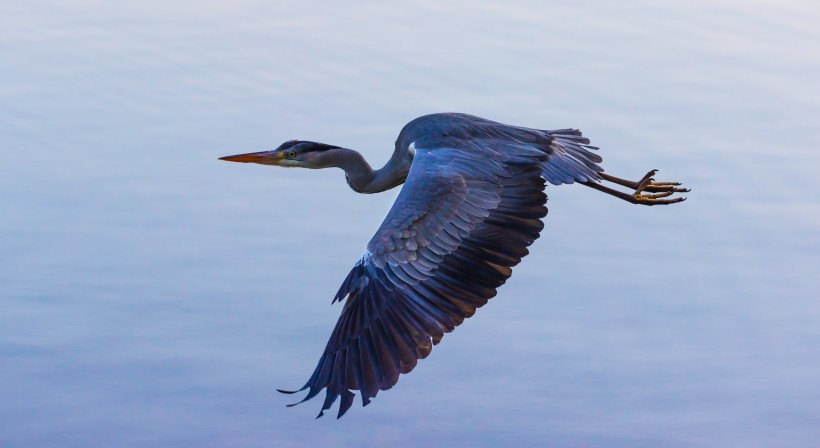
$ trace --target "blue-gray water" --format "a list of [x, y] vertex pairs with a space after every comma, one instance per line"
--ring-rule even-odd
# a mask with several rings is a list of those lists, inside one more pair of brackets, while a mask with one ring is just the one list
[[[820, 9], [813, 1], [575, 2], [496, 4], [484, 1], [343, 4], [242, 1], [133, 2], [133, 6], [88, 0], [2, 3], [0, 15], [0, 447], [240, 447], [305, 446], [809, 447], [820, 441], [820, 131]], [[634, 178], [660, 167], [660, 180], [682, 180], [693, 189], [686, 203], [670, 207], [637, 207], [580, 186], [549, 187], [550, 211], [542, 237], [499, 295], [441, 343], [417, 369], [363, 410], [358, 403], [342, 420], [314, 420], [321, 398], [290, 409], [275, 387], [299, 387], [312, 371], [340, 310], [329, 301], [397, 194], [359, 195], [347, 189], [340, 171], [291, 170], [218, 162], [218, 156], [271, 148], [294, 137], [359, 148], [377, 166], [386, 160], [403, 123], [436, 110], [466, 112], [513, 124], [543, 128], [580, 127], [601, 149], [608, 173]]]

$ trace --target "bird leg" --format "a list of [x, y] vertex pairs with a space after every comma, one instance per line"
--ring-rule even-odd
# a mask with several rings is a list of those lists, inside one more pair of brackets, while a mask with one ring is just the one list
[[598, 190], [634, 204], [651, 205], [665, 205], [684, 201], [687, 197], [678, 197], [667, 199], [662, 199], [677, 193], [690, 191], [688, 188], [680, 187], [681, 183], [677, 182], [656, 182], [653, 177], [658, 171], [654, 169], [650, 171], [638, 181], [630, 181], [606, 174], [602, 172], [598, 173], [602, 180], [630, 188], [634, 190], [633, 194], [628, 194], [603, 185], [595, 181], [581, 182], [582, 184], [594, 189]]

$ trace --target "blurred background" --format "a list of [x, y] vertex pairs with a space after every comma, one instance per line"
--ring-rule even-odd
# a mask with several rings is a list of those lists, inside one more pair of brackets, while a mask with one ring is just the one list
[[[395, 446], [810, 447], [820, 441], [820, 179], [820, 30], [820, 8], [811, 1], [545, 2], [430, 1], [353, 3], [236, 1], [72, 1], [4, 2], [0, 5], [0, 441], [3, 447], [147, 447]], [[607, 172], [632, 179], [659, 167], [658, 180], [680, 180], [693, 189], [687, 202], [671, 207], [637, 207], [581, 186], [548, 187], [550, 213], [541, 238], [498, 296], [436, 347], [432, 355], [364, 410], [358, 401], [343, 419], [314, 419], [322, 398], [288, 409], [296, 397], [277, 394], [274, 389], [300, 387], [311, 373], [342, 307], [329, 302], [399, 191], [365, 196], [350, 191], [340, 170], [292, 170], [219, 162], [219, 156], [274, 148], [289, 138], [307, 139], [358, 149], [377, 167], [388, 159], [401, 126], [419, 115], [443, 111], [466, 112], [511, 124], [540, 128], [578, 127], [600, 147]]]

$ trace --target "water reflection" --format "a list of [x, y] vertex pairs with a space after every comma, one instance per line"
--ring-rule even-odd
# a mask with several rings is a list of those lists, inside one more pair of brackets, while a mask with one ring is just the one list
[[[820, 95], [816, 8], [811, 3], [670, 5], [534, 4], [421, 3], [401, 7], [372, 2], [349, 5], [290, 5], [256, 2], [111, 5], [97, 2], [3, 5], [0, 47], [4, 68], [0, 73], [0, 239], [5, 257], [0, 258], [0, 360], [0, 440], [4, 446], [225, 446], [406, 444], [600, 446], [694, 446], [769, 445], [810, 446], [818, 437], [820, 307], [816, 306], [820, 208], [815, 197]], [[345, 189], [341, 174], [218, 164], [216, 156], [271, 147], [293, 137], [357, 147], [377, 166], [387, 159], [400, 126], [418, 115], [446, 109], [534, 127], [580, 126], [602, 149], [608, 172], [632, 177], [657, 166], [667, 178], [682, 178], [695, 189], [685, 206], [640, 210], [579, 187], [551, 188], [546, 232], [497, 299], [448, 337], [420, 367], [365, 409], [355, 408], [339, 423], [313, 421], [314, 403], [287, 410], [273, 388], [299, 385], [310, 372], [340, 310], [326, 305], [396, 194], [362, 196]]]

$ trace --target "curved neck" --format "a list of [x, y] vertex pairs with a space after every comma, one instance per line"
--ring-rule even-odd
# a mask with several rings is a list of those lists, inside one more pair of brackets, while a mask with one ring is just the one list
[[388, 162], [380, 169], [374, 171], [361, 154], [354, 150], [344, 148], [334, 149], [334, 159], [331, 165], [340, 168], [345, 171], [347, 182], [353, 190], [362, 193], [375, 193], [387, 190], [404, 183], [413, 159], [407, 154], [402, 154], [396, 151]]

